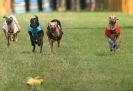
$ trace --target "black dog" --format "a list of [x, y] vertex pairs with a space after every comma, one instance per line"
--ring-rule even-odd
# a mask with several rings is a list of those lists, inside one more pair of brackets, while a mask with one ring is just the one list
[[63, 34], [62, 29], [61, 22], [59, 20], [55, 19], [53, 19], [53, 20], [49, 22], [46, 33], [48, 37], [49, 44], [51, 45], [51, 51], [53, 54], [53, 42], [56, 41], [57, 41], [57, 45], [59, 48], [60, 44], [60, 41], [62, 37]]
[[39, 47], [40, 45], [40, 54], [42, 51], [43, 41], [44, 33], [42, 28], [40, 24], [39, 23], [38, 16], [35, 16], [35, 18], [31, 18], [30, 21], [30, 23], [29, 32], [28, 32], [30, 37], [31, 43], [33, 47], [33, 50], [32, 51], [34, 52], [36, 47], [36, 43]]

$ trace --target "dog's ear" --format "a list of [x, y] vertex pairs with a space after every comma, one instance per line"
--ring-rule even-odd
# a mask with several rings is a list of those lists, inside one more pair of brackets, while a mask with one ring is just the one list
[[61, 29], [60, 25], [57, 25], [58, 29], [61, 30]]
[[6, 18], [6, 16], [3, 16], [3, 18]]
[[33, 22], [33, 18], [31, 18], [30, 21], [31, 24]]
[[37, 15], [34, 15], [37, 20], [38, 22], [39, 20]]
[[51, 26], [51, 22], [48, 22], [48, 26]]
[[35, 15], [35, 19], [37, 20], [38, 27], [39, 25], [39, 20], [37, 15]]
[[7, 19], [8, 17], [7, 16], [3, 16], [3, 18]]
[[13, 20], [13, 17], [10, 17], [11, 20]]

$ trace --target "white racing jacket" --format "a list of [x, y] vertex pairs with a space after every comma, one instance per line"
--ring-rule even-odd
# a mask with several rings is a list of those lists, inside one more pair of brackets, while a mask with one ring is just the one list
[[[13, 18], [13, 22], [11, 23], [13, 23], [14, 33], [18, 32], [19, 31], [18, 22], [15, 16], [14, 15], [11, 15], [7, 17], [12, 17]], [[8, 26], [6, 22], [6, 21], [5, 19], [2, 29], [4, 29], [7, 33], [8, 31]]]

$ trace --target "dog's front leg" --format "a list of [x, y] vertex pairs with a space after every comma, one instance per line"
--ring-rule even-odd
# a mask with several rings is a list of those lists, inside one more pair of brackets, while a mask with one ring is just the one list
[[16, 41], [16, 34], [13, 34], [12, 38], [14, 38], [11, 40]]
[[8, 33], [7, 40], [7, 45], [9, 48], [10, 42], [10, 35]]
[[57, 47], [60, 47], [60, 40], [58, 40], [57, 43]]
[[35, 49], [36, 47], [34, 43], [32, 52], [35, 52]]
[[53, 40], [50, 40], [51, 48], [51, 53], [54, 54], [53, 49]]
[[41, 39], [40, 42], [40, 54], [42, 51], [43, 43], [43, 39]]
[[17, 37], [17, 33], [15, 33], [14, 36], [14, 41], [18, 41]]
[[5, 29], [3, 29], [3, 31], [7, 40], [8, 40], [8, 35]]
[[52, 39], [48, 38], [49, 46], [51, 43], [50, 44], [51, 41], [50, 40]]

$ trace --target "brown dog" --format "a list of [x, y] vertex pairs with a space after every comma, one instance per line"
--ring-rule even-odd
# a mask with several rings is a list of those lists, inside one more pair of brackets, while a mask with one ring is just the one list
[[49, 43], [51, 47], [51, 51], [53, 54], [53, 44], [56, 40], [57, 41], [57, 45], [59, 48], [60, 44], [60, 41], [62, 37], [63, 34], [62, 29], [61, 22], [59, 20], [55, 19], [53, 19], [53, 20], [49, 22], [46, 33], [47, 34]]
[[17, 36], [18, 32], [21, 32], [19, 31], [20, 27], [19, 28], [18, 23], [15, 17], [16, 16], [7, 16], [9, 17], [5, 16], [3, 17], [5, 20], [4, 24], [2, 28], [6, 37], [7, 41], [7, 45], [9, 48], [10, 42], [11, 41], [17, 41]]

